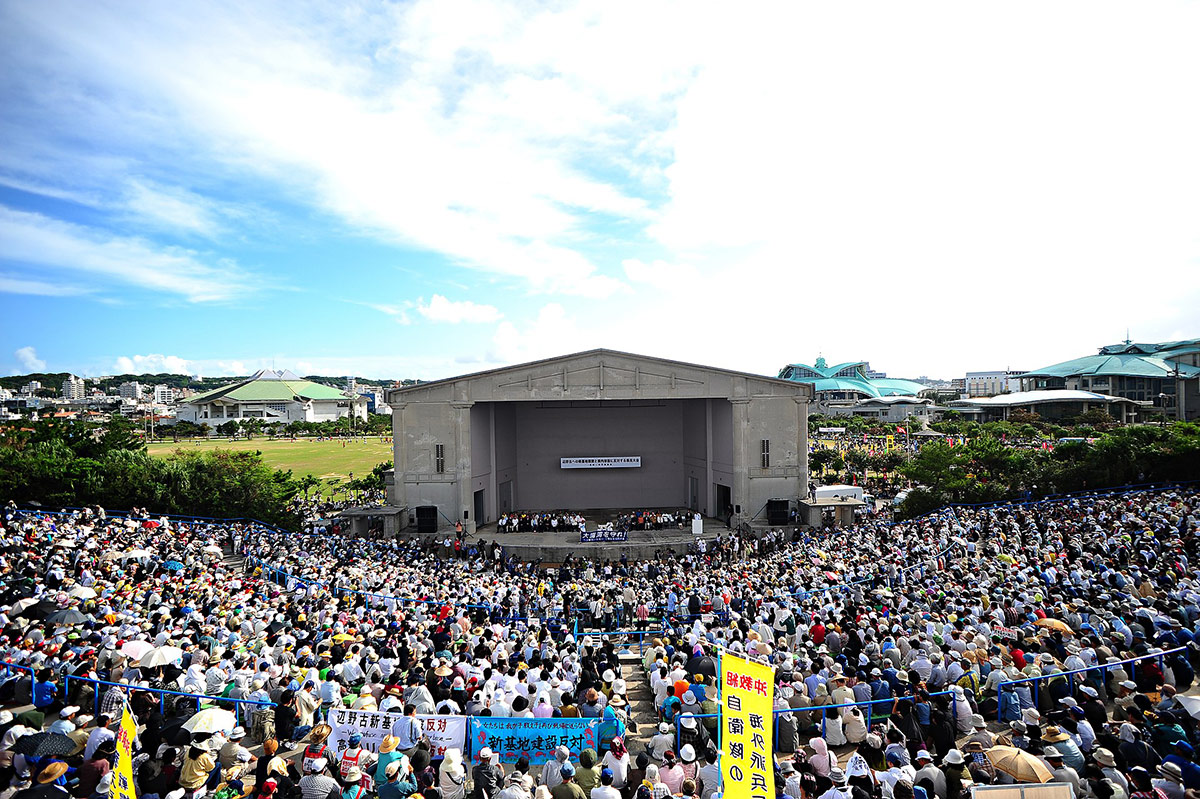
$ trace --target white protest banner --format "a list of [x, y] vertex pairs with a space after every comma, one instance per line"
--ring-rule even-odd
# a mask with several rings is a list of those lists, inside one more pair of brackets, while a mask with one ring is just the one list
[[[356, 732], [362, 736], [361, 747], [371, 752], [378, 753], [384, 737], [392, 733], [393, 727], [403, 718], [401, 714], [341, 708], [334, 708], [329, 715], [329, 723], [332, 729], [328, 744], [339, 754], [349, 748], [348, 738]], [[453, 748], [464, 749], [466, 733], [466, 716], [417, 715], [417, 719], [431, 744], [431, 755], [434, 760], [443, 757], [446, 749]]]
[[467, 726], [467, 716], [440, 716], [417, 716], [424, 734], [428, 739], [431, 745], [431, 758], [435, 760], [443, 758], [447, 749], [457, 748], [464, 751]]
[[1016, 640], [1020, 638], [1021, 634], [1020, 630], [1001, 626], [992, 626], [992, 632], [1002, 638]]

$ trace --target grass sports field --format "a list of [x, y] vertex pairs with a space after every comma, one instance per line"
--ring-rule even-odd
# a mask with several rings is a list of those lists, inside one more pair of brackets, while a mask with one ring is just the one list
[[159, 456], [168, 455], [177, 448], [188, 450], [203, 448], [260, 451], [266, 463], [274, 467], [292, 471], [295, 476], [311, 474], [323, 481], [329, 479], [347, 480], [352, 471], [356, 477], [366, 476], [378, 463], [393, 460], [392, 444], [381, 441], [379, 435], [352, 441], [333, 440], [321, 441], [303, 439], [295, 441], [281, 439], [257, 438], [250, 440], [209, 440], [156, 443], [148, 445], [149, 454]]

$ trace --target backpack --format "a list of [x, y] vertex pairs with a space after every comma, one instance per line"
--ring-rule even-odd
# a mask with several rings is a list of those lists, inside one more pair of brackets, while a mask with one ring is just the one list
[[251, 735], [252, 739], [261, 744], [270, 738], [275, 738], [275, 720], [274, 716], [275, 712], [274, 708], [259, 708], [252, 714]]

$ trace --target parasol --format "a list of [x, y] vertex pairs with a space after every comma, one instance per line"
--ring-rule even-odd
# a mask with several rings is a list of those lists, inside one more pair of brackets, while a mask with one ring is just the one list
[[157, 667], [171, 665], [183, 657], [183, 651], [179, 648], [171, 646], [162, 646], [150, 650], [142, 656], [139, 662], [139, 667]]
[[91, 599], [96, 597], [97, 593], [93, 588], [86, 586], [76, 585], [67, 592], [68, 596], [79, 599]]
[[1037, 757], [1015, 747], [1003, 746], [996, 746], [986, 751], [986, 755], [995, 769], [1011, 776], [1018, 783], [1045, 783], [1053, 780], [1053, 776], [1044, 763]]
[[232, 712], [215, 707], [202, 710], [190, 718], [182, 725], [183, 729], [187, 730], [193, 734], [197, 734], [221, 732], [231, 733], [237, 723], [236, 717]]
[[132, 640], [124, 643], [120, 649], [120, 653], [133, 660], [138, 660], [155, 647], [151, 642], [143, 640]]
[[1190, 696], [1176, 695], [1175, 699], [1187, 712], [1193, 719], [1200, 719], [1200, 697]]
[[1061, 620], [1053, 618], [1038, 619], [1035, 623], [1036, 626], [1058, 631], [1065, 633], [1073, 633], [1073, 630], [1066, 623]]
[[64, 757], [74, 753], [77, 748], [76, 742], [66, 735], [47, 732], [41, 732], [19, 738], [12, 748], [14, 753], [35, 757]]
[[214, 545], [209, 545], [204, 548], [203, 552], [210, 553], [220, 555], [224, 555], [222, 548], [218, 546]]
[[170, 560], [172, 561], [167, 561], [164, 565], [166, 569], [173, 571], [177, 571], [184, 568], [184, 564], [180, 562], [175, 560]]
[[68, 609], [59, 610], [46, 616], [45, 622], [50, 624], [69, 625], [84, 624], [89, 618], [74, 608], [66, 608]]
[[52, 600], [41, 598], [36, 604], [30, 605], [18, 612], [14, 612], [12, 615], [33, 620], [41, 619], [45, 618], [48, 614], [54, 613], [58, 608], [56, 604]]
[[135, 549], [124, 553], [119, 554], [118, 556], [121, 560], [138, 559], [146, 558], [150, 557], [152, 553], [144, 549]]

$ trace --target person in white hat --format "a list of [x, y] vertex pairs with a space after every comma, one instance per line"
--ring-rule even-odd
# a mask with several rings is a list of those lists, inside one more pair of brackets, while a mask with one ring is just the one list
[[927, 750], [922, 749], [917, 752], [916, 759], [917, 770], [914, 779], [914, 785], [926, 780], [932, 784], [935, 796], [928, 799], [947, 799], [947, 790], [945, 774], [938, 767], [933, 764], [933, 758]]
[[475, 795], [484, 799], [493, 799], [502, 788], [504, 779], [503, 769], [495, 762], [495, 756], [491, 748], [485, 746], [478, 751], [479, 764], [472, 771], [472, 781], [474, 785]]
[[829, 773], [829, 779], [833, 784], [831, 788], [819, 796], [818, 799], [850, 799], [853, 795], [848, 785], [848, 778], [845, 772], [840, 768], [832, 768]]
[[976, 713], [971, 715], [970, 722], [973, 732], [968, 738], [968, 743], [972, 741], [976, 741], [980, 742], [985, 750], [990, 748], [995, 745], [995, 737], [988, 731], [986, 722], [981, 714]]
[[651, 760], [657, 764], [661, 764], [666, 753], [674, 748], [675, 740], [671, 724], [667, 722], [660, 722], [658, 732], [649, 742], [646, 750]]
[[561, 745], [554, 750], [554, 757], [548, 760], [543, 766], [541, 778], [541, 784], [550, 789], [556, 786], [562, 781], [561, 772], [562, 765], [568, 761], [570, 757], [570, 751], [568, 747]]

